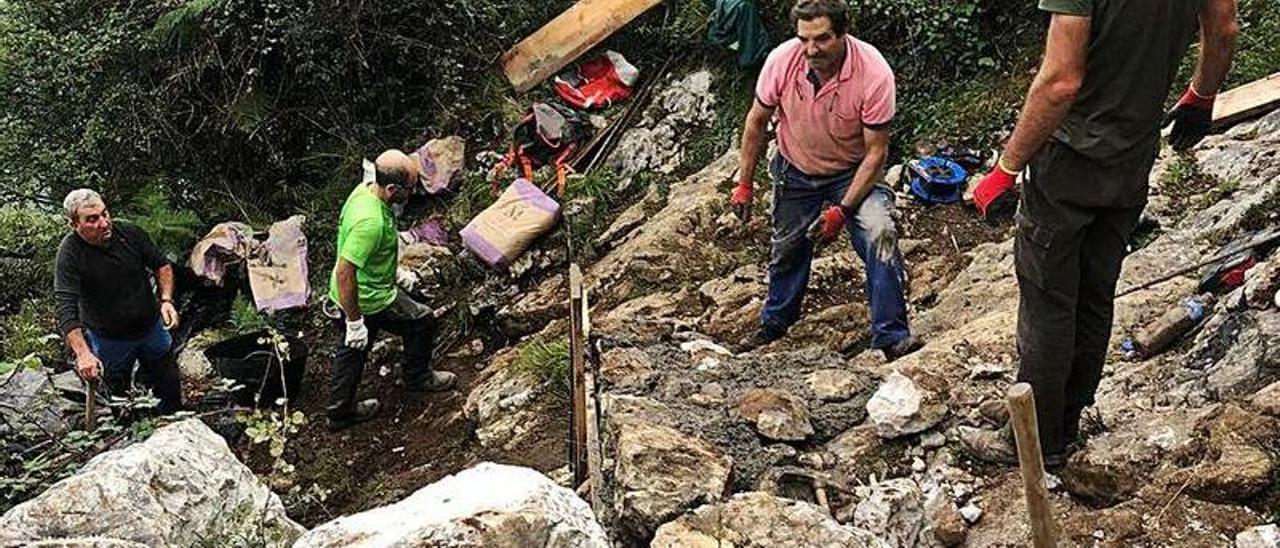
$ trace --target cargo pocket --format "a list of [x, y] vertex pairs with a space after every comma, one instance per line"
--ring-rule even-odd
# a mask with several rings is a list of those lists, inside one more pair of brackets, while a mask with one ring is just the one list
[[1062, 246], [1054, 246], [1057, 231], [1052, 226], [1029, 217], [1020, 209], [1015, 215], [1016, 236], [1015, 241], [1015, 266], [1018, 276], [1042, 289], [1058, 286], [1067, 280], [1069, 275], [1062, 260]]

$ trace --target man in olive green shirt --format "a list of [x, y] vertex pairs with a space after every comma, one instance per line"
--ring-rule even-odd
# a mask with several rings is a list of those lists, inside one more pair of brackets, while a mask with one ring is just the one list
[[[1102, 374], [1113, 318], [1113, 297], [1127, 242], [1146, 202], [1149, 173], [1157, 153], [1163, 103], [1197, 27], [1201, 45], [1195, 75], [1187, 92], [1165, 119], [1173, 124], [1170, 143], [1180, 151], [1197, 143], [1209, 130], [1213, 99], [1228, 70], [1237, 29], [1235, 0], [1040, 0], [1040, 8], [1052, 14], [1043, 63], [1029, 91], [1019, 121], [995, 169], [974, 188], [975, 203], [984, 216], [999, 214], [1002, 204], [1012, 203], [1015, 175], [1026, 170], [1016, 218], [1015, 264], [1020, 296], [1017, 336], [1020, 363], [1017, 380], [1033, 386], [1042, 449], [1050, 466], [1061, 464], [1076, 443], [1081, 412], [1092, 403]], [[972, 455], [983, 460], [1013, 462], [1016, 456], [1008, 427], [997, 432], [961, 427], [960, 440]]]
[[327, 410], [330, 428], [336, 430], [373, 417], [379, 408], [376, 398], [356, 402], [357, 389], [367, 360], [369, 343], [381, 328], [401, 336], [404, 344], [403, 371], [405, 388], [413, 393], [448, 389], [456, 382], [453, 373], [433, 371], [430, 363], [435, 332], [433, 312], [397, 288], [398, 238], [392, 206], [407, 200], [418, 177], [418, 164], [399, 150], [388, 150], [375, 160], [375, 181], [358, 185], [349, 196], [341, 211], [337, 240], [336, 263], [331, 278], [329, 296], [341, 308], [343, 317], [335, 321], [340, 342], [333, 362], [331, 399]]

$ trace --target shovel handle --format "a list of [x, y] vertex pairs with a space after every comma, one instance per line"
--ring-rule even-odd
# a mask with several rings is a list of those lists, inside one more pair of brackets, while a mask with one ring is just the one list
[[87, 387], [85, 405], [85, 416], [84, 429], [88, 432], [93, 432], [96, 428], [96, 407], [98, 383], [98, 379], [93, 379], [86, 382]]

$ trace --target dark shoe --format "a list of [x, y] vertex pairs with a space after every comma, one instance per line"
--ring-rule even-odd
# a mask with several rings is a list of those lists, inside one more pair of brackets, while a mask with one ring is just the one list
[[1016, 446], [1011, 428], [1007, 425], [997, 430], [993, 430], [963, 426], [958, 427], [958, 436], [963, 450], [975, 459], [986, 462], [1000, 464], [1018, 464], [1018, 459]]
[[409, 391], [413, 393], [438, 392], [452, 389], [456, 384], [456, 374], [446, 371], [432, 371], [430, 377], [425, 381], [418, 385], [409, 387]]
[[330, 431], [338, 431], [359, 423], [365, 422], [373, 418], [377, 413], [380, 407], [378, 400], [374, 399], [367, 399], [357, 403], [354, 410], [349, 413], [337, 416], [331, 415], [328, 417], [327, 426]]
[[905, 338], [890, 346], [881, 349], [887, 361], [891, 362], [897, 359], [912, 353], [920, 349], [923, 345], [923, 341], [913, 335], [910, 335]]
[[738, 353], [744, 353], [766, 345], [783, 337], [786, 332], [777, 332], [762, 328], [740, 342], [735, 346], [734, 351]]
[[[1016, 442], [1011, 427], [1007, 425], [997, 430], [982, 429], [964, 426], [960, 426], [958, 430], [961, 445], [965, 452], [974, 458], [989, 463], [1015, 465], [1019, 463]], [[1071, 452], [1064, 451], [1043, 456], [1045, 469], [1057, 469], [1065, 465]]]

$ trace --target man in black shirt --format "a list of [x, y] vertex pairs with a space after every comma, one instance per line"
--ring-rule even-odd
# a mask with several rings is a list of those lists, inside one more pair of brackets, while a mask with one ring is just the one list
[[[172, 302], [173, 286], [173, 268], [143, 230], [131, 224], [113, 222], [101, 197], [89, 188], [70, 192], [64, 201], [64, 207], [72, 232], [61, 241], [55, 264], [55, 291], [59, 329], [75, 356], [76, 368], [82, 379], [91, 380], [103, 376], [112, 394], [124, 395], [131, 384], [134, 362], [139, 362], [164, 413], [181, 410], [181, 389], [168, 331], [178, 323], [178, 315]], [[159, 302], [151, 286], [152, 275], [159, 289]]]

